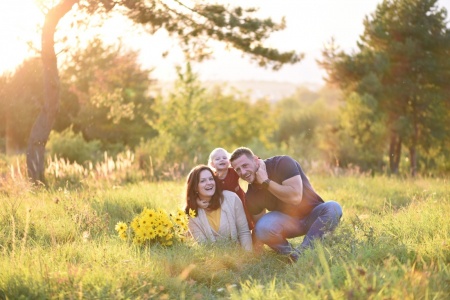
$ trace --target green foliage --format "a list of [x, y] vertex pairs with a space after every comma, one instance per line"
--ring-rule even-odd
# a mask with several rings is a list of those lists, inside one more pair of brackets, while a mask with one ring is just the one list
[[[313, 177], [309, 178], [318, 192], [326, 199], [335, 199], [343, 205], [344, 215], [340, 226], [313, 250], [306, 251], [296, 264], [290, 265], [267, 247], [258, 255], [247, 253], [235, 245], [224, 243], [209, 245], [199, 245], [190, 241], [167, 248], [156, 246], [142, 248], [124, 243], [117, 237], [114, 228], [117, 221], [130, 219], [145, 207], [171, 211], [182, 206], [184, 184], [180, 182], [143, 183], [110, 187], [88, 187], [81, 189], [34, 190], [22, 189], [13, 194], [0, 193], [0, 246], [2, 271], [0, 275], [1, 297], [12, 299], [31, 298], [51, 299], [77, 297], [81, 298], [134, 299], [156, 298], [175, 299], [364, 299], [432, 298], [443, 299], [450, 297], [448, 286], [450, 255], [449, 240], [450, 224], [447, 220], [450, 210], [447, 179], [422, 179], [406, 180], [384, 177]], [[301, 243], [301, 237], [291, 240], [296, 247]]]
[[209, 122], [208, 127], [210, 134], [209, 140], [214, 149], [216, 145], [225, 145], [229, 151], [240, 146], [250, 144], [256, 141], [260, 142], [265, 148], [271, 148], [272, 144], [271, 137], [277, 126], [273, 112], [273, 104], [263, 98], [252, 102], [249, 95], [237, 92], [230, 94], [224, 93], [223, 88], [219, 86], [215, 86], [207, 93], [207, 100], [210, 106], [207, 113]]
[[363, 96], [354, 93], [349, 95], [344, 106], [341, 109], [339, 116], [341, 132], [339, 132], [342, 141], [348, 141], [345, 143], [340, 143], [338, 147], [342, 149], [340, 156], [344, 166], [350, 163], [356, 164], [364, 170], [372, 169], [379, 170], [383, 162], [383, 157], [386, 147], [386, 131], [384, 117], [380, 112], [377, 101], [371, 95], [367, 94]]
[[175, 147], [171, 148], [167, 159], [174, 162], [176, 157], [177, 161], [188, 162], [199, 160], [206, 160], [206, 158], [198, 157], [199, 154], [210, 146], [207, 139], [208, 135], [207, 128], [210, 122], [208, 118], [209, 106], [206, 97], [205, 88], [202, 87], [197, 75], [192, 72], [191, 65], [187, 64], [185, 73], [179, 66], [177, 69], [178, 75], [178, 79], [175, 84], [174, 91], [169, 95], [168, 99], [159, 99], [155, 106], [155, 110], [159, 115], [156, 126], [159, 134], [171, 140]]
[[336, 165], [336, 158], [340, 158], [338, 155], [339, 148], [339, 143], [336, 139], [335, 133], [338, 126], [338, 118], [337, 120], [338, 108], [337, 101], [338, 97], [332, 89], [323, 88], [321, 91], [314, 92], [304, 88], [299, 88], [294, 95], [281, 100], [275, 104], [277, 116], [278, 129], [275, 131], [274, 138], [277, 144], [285, 145], [284, 154], [288, 154], [302, 161], [313, 161], [322, 160], [331, 165]]
[[178, 69], [178, 78], [173, 92], [166, 98], [161, 97], [157, 99], [154, 108], [158, 115], [155, 127], [159, 133], [159, 137], [148, 141], [141, 149], [148, 148], [146, 157], [158, 158], [166, 164], [166, 170], [175, 165], [186, 164], [182, 168], [188, 169], [197, 163], [206, 163], [210, 151], [217, 147], [223, 147], [231, 150], [242, 145], [247, 145], [255, 141], [260, 141], [265, 147], [271, 147], [269, 138], [275, 129], [275, 125], [270, 103], [262, 100], [253, 103], [248, 99], [239, 95], [227, 95], [219, 88], [208, 90], [202, 85], [197, 76], [192, 70], [191, 65], [187, 63], [186, 70]]
[[60, 133], [53, 131], [50, 135], [47, 146], [50, 156], [55, 157], [63, 158], [73, 163], [74, 162], [81, 164], [88, 162], [94, 162], [94, 163], [102, 158], [101, 148], [101, 144], [99, 140], [88, 141], [90, 142], [85, 141], [81, 133], [74, 133], [71, 127]]
[[136, 158], [139, 166], [139, 169], [144, 171], [147, 176], [147, 179], [152, 180], [172, 180], [182, 178], [187, 171], [187, 168], [185, 167], [186, 161], [176, 160], [170, 155], [172, 150], [180, 145], [174, 142], [172, 136], [162, 134], [148, 141], [142, 141], [135, 151]]
[[32, 57], [23, 62], [11, 76], [3, 75], [0, 80], [0, 114], [1, 118], [0, 125], [0, 131], [5, 138], [6, 153], [11, 154], [23, 153], [25, 151], [31, 128], [38, 114], [43, 102], [42, 75], [42, 63], [39, 57]]
[[[63, 114], [59, 115], [59, 120], [70, 119], [76, 132], [81, 131], [87, 140], [101, 140], [105, 147], [116, 144], [126, 145], [133, 148], [139, 143], [141, 138], [149, 138], [155, 135], [155, 132], [149, 124], [154, 114], [150, 108], [154, 99], [148, 96], [148, 90], [151, 83], [149, 76], [150, 71], [141, 68], [138, 62], [138, 52], [122, 49], [121, 45], [116, 46], [106, 45], [99, 39], [95, 39], [89, 43], [86, 49], [79, 50], [72, 55], [72, 59], [65, 67], [62, 73], [63, 80], [68, 85], [72, 95], [62, 98]], [[74, 103], [73, 95], [76, 95], [77, 103]]]

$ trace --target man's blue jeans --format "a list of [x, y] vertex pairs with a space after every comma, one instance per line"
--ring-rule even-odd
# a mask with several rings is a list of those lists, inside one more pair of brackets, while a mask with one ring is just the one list
[[314, 208], [309, 215], [301, 219], [293, 217], [277, 211], [273, 211], [269, 212], [260, 218], [256, 224], [254, 230], [254, 234], [257, 242], [266, 244], [273, 249], [281, 254], [290, 255], [295, 261], [298, 257], [297, 252], [286, 239], [305, 235], [301, 248], [306, 248], [311, 247], [314, 240], [321, 237], [327, 232], [334, 230], [339, 223], [342, 213], [342, 207], [336, 202], [330, 201], [321, 204]]

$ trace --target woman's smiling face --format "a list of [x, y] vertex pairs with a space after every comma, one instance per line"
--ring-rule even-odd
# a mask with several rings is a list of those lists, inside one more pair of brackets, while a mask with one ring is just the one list
[[208, 170], [204, 170], [200, 172], [199, 177], [198, 191], [198, 195], [201, 201], [207, 201], [209, 202], [214, 194], [216, 189], [215, 181], [212, 173]]

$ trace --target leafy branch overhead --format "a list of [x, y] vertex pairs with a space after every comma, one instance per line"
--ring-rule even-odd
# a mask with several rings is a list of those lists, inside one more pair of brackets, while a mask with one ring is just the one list
[[179, 39], [184, 51], [188, 54], [190, 59], [201, 60], [211, 57], [212, 50], [208, 45], [208, 40], [216, 40], [222, 42], [247, 54], [262, 67], [270, 67], [275, 70], [279, 69], [285, 64], [294, 64], [300, 62], [304, 55], [293, 50], [284, 52], [274, 48], [264, 46], [264, 42], [269, 38], [272, 33], [283, 30], [286, 26], [284, 17], [278, 24], [270, 18], [259, 18], [255, 16], [258, 12], [258, 8], [231, 7], [230, 5], [211, 4], [206, 1], [197, 1], [193, 3], [188, 1], [170, 0], [63, 0], [51, 8], [47, 8], [40, 2], [42, 11], [47, 11], [48, 20], [52, 20], [54, 25], [76, 4], [80, 10], [84, 11], [91, 15], [110, 12], [115, 8], [134, 22], [143, 25], [152, 35], [161, 29], [166, 30], [170, 35]]
[[263, 42], [274, 32], [285, 29], [285, 22], [283, 18], [279, 24], [273, 22], [271, 18], [259, 19], [253, 15], [257, 12], [256, 8], [233, 7], [215, 4], [209, 4], [198, 2], [191, 7], [181, 1], [163, 1], [123, 0], [115, 3], [121, 4], [129, 9], [126, 15], [135, 22], [148, 26], [148, 30], [153, 33], [163, 28], [171, 35], [179, 38], [186, 51], [190, 53], [192, 59], [201, 60], [210, 56], [211, 52], [206, 42], [211, 39], [217, 40], [246, 53], [261, 66], [271, 66], [274, 70], [278, 70], [285, 64], [295, 64], [303, 58], [303, 54], [297, 53], [295, 51], [283, 52], [273, 48], [265, 47]]

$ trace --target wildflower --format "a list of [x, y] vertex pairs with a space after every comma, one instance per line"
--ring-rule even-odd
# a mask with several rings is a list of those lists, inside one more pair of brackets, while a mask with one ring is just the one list
[[143, 245], [144, 240], [139, 237], [136, 236], [133, 240], [133, 243], [137, 245]]
[[144, 233], [142, 229], [140, 228], [134, 231], [136, 237], [143, 239], [143, 233]]
[[135, 217], [131, 223], [132, 224], [130, 224], [133, 230], [135, 231], [140, 227], [139, 222], [139, 218], [137, 217]]
[[149, 238], [150, 240], [155, 239], [157, 235], [155, 230], [151, 230], [149, 233]]
[[147, 209], [146, 214], [149, 219], [153, 219], [155, 216], [155, 210], [151, 209]]
[[165, 229], [164, 227], [160, 225], [160, 227], [159, 225], [156, 229], [156, 232], [158, 236], [163, 237], [164, 235]]
[[174, 224], [170, 221], [163, 222], [163, 227], [165, 227], [169, 230], [173, 228]]
[[197, 217], [196, 216], [196, 214], [195, 210], [191, 209], [189, 209], [189, 216], [193, 218]]
[[127, 240], [128, 236], [126, 232], [124, 231], [125, 232], [121, 232], [120, 231], [119, 236], [122, 240]]
[[144, 217], [140, 218], [139, 223], [142, 227], [148, 227], [150, 225], [149, 218], [148, 220], [147, 216], [142, 216]]
[[126, 223], [122, 222], [118, 222], [115, 227], [115, 230], [119, 232], [120, 233], [126, 231], [128, 227]]

